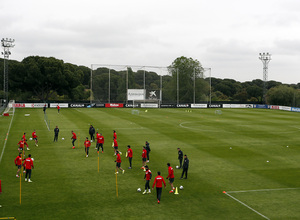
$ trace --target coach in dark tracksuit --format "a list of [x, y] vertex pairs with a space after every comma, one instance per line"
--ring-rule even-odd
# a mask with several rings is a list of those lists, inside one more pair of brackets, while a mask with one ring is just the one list
[[178, 152], [178, 157], [180, 164], [179, 169], [182, 168], [183, 153], [180, 148], [177, 148]]
[[95, 137], [94, 136], [95, 132], [95, 128], [91, 125], [90, 124], [89, 133], [91, 138], [91, 142], [94, 141], [95, 141]]
[[189, 164], [189, 158], [188, 160], [187, 155], [184, 155], [183, 167], [183, 171], [180, 179], [182, 179], [185, 172], [185, 178], [183, 179], [187, 179], [187, 176]]

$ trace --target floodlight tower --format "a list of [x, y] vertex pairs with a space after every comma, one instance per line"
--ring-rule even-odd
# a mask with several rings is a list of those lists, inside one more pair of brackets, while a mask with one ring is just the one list
[[10, 54], [11, 56], [10, 48], [14, 47], [15, 46], [14, 43], [15, 40], [10, 38], [2, 38], [1, 43], [2, 46], [4, 50], [4, 52], [2, 52], [2, 55], [4, 55], [4, 80], [3, 89], [4, 93], [5, 105], [9, 104], [8, 103], [8, 61]]
[[270, 62], [271, 58], [271, 53], [270, 55], [267, 51], [267, 53], [259, 53], [259, 59], [262, 61], [263, 65], [263, 101], [265, 105], [266, 103], [266, 86], [268, 79], [268, 63]]

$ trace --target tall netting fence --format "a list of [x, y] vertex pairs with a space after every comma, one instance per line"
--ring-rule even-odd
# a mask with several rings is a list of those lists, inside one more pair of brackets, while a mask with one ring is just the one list
[[111, 65], [91, 64], [91, 87], [92, 93], [91, 102], [97, 103], [132, 102], [131, 93], [143, 91], [143, 94], [141, 98], [134, 100], [137, 101], [167, 103], [208, 103], [210, 100], [211, 88], [210, 79], [211, 73], [210, 69], [203, 68], [192, 71], [187, 78], [186, 73], [175, 68], [167, 67], [139, 66], [127, 65]]

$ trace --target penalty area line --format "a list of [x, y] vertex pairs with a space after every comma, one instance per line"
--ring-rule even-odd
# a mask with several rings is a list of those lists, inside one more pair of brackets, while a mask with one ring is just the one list
[[268, 217], [262, 214], [246, 204], [234, 197], [228, 193], [224, 191], [223, 193], [239, 203], [246, 207], [257, 214], [266, 219], [270, 220]]

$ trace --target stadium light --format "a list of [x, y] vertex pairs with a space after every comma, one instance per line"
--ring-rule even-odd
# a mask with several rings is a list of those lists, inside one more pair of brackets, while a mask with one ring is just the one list
[[265, 53], [259, 53], [259, 58], [262, 62], [263, 64], [263, 103], [266, 104], [266, 86], [268, 79], [268, 63], [270, 62], [271, 58], [271, 53], [270, 55], [267, 51], [267, 53], [263, 52]]
[[13, 48], [15, 46], [14, 43], [15, 40], [10, 38], [8, 39], [7, 37], [6, 39], [2, 38], [1, 43], [2, 46], [4, 50], [2, 53], [2, 54], [4, 57], [4, 82], [3, 87], [4, 95], [5, 105], [9, 104], [8, 103], [8, 61], [10, 54], [11, 56], [10, 48]]

